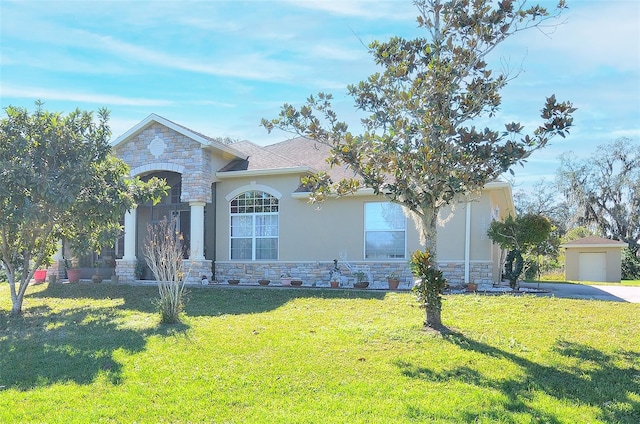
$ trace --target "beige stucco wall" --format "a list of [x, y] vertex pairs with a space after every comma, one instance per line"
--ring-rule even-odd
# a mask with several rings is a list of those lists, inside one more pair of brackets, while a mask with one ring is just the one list
[[[244, 187], [248, 190], [256, 187], [262, 189], [267, 188], [282, 195], [279, 201], [280, 232], [279, 237], [279, 260], [288, 261], [329, 260], [340, 257], [341, 253], [353, 261], [364, 261], [364, 204], [368, 202], [385, 201], [383, 197], [357, 195], [329, 199], [320, 205], [309, 204], [305, 198], [293, 197], [292, 194], [299, 184], [299, 175], [292, 174], [284, 176], [272, 176], [229, 178], [217, 183], [217, 259], [229, 261], [229, 206], [227, 198], [229, 194]], [[466, 208], [471, 207], [470, 260], [475, 261], [490, 261], [492, 257], [492, 245], [486, 234], [490, 218], [491, 202], [488, 196], [483, 196], [468, 203], [455, 204], [452, 215], [450, 206], [441, 212], [441, 225], [438, 229], [438, 257], [440, 261], [464, 261], [465, 253]], [[412, 219], [407, 219], [407, 233], [406, 252], [408, 257], [415, 250], [423, 248], [420, 244], [418, 232]]]
[[[300, 174], [273, 176], [253, 176], [224, 178], [216, 184], [216, 212], [217, 216], [216, 259], [219, 263], [229, 261], [229, 206], [227, 198], [241, 190], [259, 189], [281, 194], [279, 205], [280, 232], [279, 237], [279, 263], [316, 262], [326, 268], [332, 260], [345, 258], [353, 264], [368, 263], [364, 258], [364, 204], [368, 202], [385, 201], [382, 197], [360, 195], [329, 199], [320, 205], [309, 204], [306, 199], [292, 196], [299, 183]], [[497, 206], [488, 193], [474, 197], [468, 202], [462, 202], [441, 211], [438, 239], [439, 264], [453, 277], [452, 284], [463, 284], [466, 231], [466, 210], [471, 207], [470, 238], [470, 281], [491, 282], [498, 280], [500, 273], [497, 265], [492, 262], [496, 250], [486, 235], [491, 218], [491, 210]], [[387, 268], [395, 262], [399, 269], [408, 270], [407, 263], [412, 252], [422, 248], [419, 233], [412, 219], [407, 218], [406, 258], [386, 261], [383, 266]], [[226, 269], [223, 264], [219, 269]]]
[[606, 265], [606, 278], [604, 282], [621, 282], [621, 247], [569, 247], [565, 248], [565, 279], [569, 281], [579, 281], [579, 262], [580, 253], [605, 253], [606, 257], [605, 261]]

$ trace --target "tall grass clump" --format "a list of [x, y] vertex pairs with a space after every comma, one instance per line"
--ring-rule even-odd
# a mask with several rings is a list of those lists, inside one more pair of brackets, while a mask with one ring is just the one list
[[147, 226], [148, 233], [144, 249], [144, 255], [146, 262], [158, 283], [159, 295], [158, 305], [162, 323], [179, 323], [179, 316], [184, 307], [184, 291], [185, 275], [183, 258], [185, 250], [182, 234], [178, 232], [175, 219], [168, 220], [166, 216], [161, 222]]

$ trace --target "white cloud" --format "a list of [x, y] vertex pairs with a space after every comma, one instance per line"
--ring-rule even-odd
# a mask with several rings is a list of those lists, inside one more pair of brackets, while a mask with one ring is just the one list
[[310, 9], [327, 12], [337, 15], [348, 16], [370, 19], [394, 19], [402, 20], [415, 18], [417, 14], [416, 9], [411, 2], [385, 1], [375, 0], [350, 0], [346, 1], [326, 0], [287, 0], [288, 3], [297, 7]]
[[32, 87], [18, 87], [8, 86], [3, 83], [0, 86], [0, 97], [5, 98], [19, 98], [40, 99], [44, 101], [53, 100], [57, 100], [104, 105], [133, 106], [155, 107], [172, 105], [172, 101], [156, 99], [126, 97], [104, 94], [74, 92], [69, 90]]
[[[513, 39], [519, 42], [515, 44], [509, 42], [511, 51], [518, 57], [524, 56], [522, 45], [531, 50], [530, 56], [540, 57], [544, 53], [548, 61], [557, 64], [559, 68], [579, 66], [582, 72], [602, 66], [624, 70], [637, 70], [640, 63], [640, 3], [632, 0], [600, 1], [568, 2], [569, 7], [555, 23], [560, 24], [547, 35], [541, 31], [529, 30], [519, 34]], [[520, 47], [520, 56], [516, 55]]]

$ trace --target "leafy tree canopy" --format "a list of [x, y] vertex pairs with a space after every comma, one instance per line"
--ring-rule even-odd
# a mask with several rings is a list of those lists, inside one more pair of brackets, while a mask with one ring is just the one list
[[514, 218], [510, 216], [503, 221], [493, 221], [490, 225], [488, 232], [488, 236], [503, 249], [507, 249], [524, 251], [534, 248], [547, 239], [552, 228], [550, 221], [544, 216], [533, 214], [528, 214]]
[[[500, 90], [510, 81], [508, 73], [489, 67], [487, 55], [498, 45], [515, 33], [533, 27], [552, 17], [546, 9], [538, 5], [527, 7], [526, 1], [504, 0], [416, 0], [418, 26], [425, 30], [425, 36], [409, 40], [396, 36], [385, 42], [375, 41], [368, 46], [374, 62], [382, 68], [364, 81], [347, 87], [357, 109], [363, 112], [362, 131], [352, 132], [333, 110], [331, 94], [322, 93], [309, 97], [302, 107], [284, 104], [277, 118], [261, 122], [269, 130], [280, 129], [313, 139], [331, 147], [329, 163], [335, 166], [346, 166], [355, 172], [354, 178], [334, 182], [325, 174], [316, 175], [307, 181], [313, 192], [311, 201], [322, 201], [329, 193], [348, 194], [364, 186], [402, 205], [414, 215], [431, 258], [437, 264], [437, 248], [436, 244], [438, 213], [442, 207], [480, 189], [516, 164], [521, 163], [534, 151], [544, 147], [556, 134], [565, 138], [573, 122], [572, 114], [576, 109], [568, 102], [560, 102], [551, 94], [543, 104], [540, 126], [527, 133], [518, 122], [507, 123], [500, 129], [478, 128], [474, 125], [482, 117], [494, 117], [501, 104]], [[558, 15], [565, 6], [564, 0], [557, 4]], [[427, 310], [427, 325], [439, 326], [439, 322], [430, 322]]]
[[[345, 122], [339, 120], [331, 105], [332, 95], [323, 93], [309, 97], [305, 105], [298, 108], [287, 103], [283, 106], [278, 118], [261, 122], [270, 131], [277, 128], [314, 139], [332, 147], [329, 162], [333, 165], [346, 165], [354, 171], [356, 178], [333, 182], [324, 173], [309, 180], [314, 190], [313, 201], [322, 201], [330, 191], [345, 195], [364, 186], [401, 204], [421, 218], [427, 247], [435, 253], [435, 236], [436, 216], [441, 207], [454, 201], [458, 195], [475, 191], [525, 159], [534, 151], [544, 147], [554, 135], [565, 137], [573, 121], [571, 114], [575, 111], [570, 102], [558, 102], [554, 95], [547, 98], [542, 110], [542, 123], [529, 134], [517, 122], [507, 123], [502, 129], [476, 128], [473, 122], [483, 116], [493, 117], [501, 105], [500, 90], [509, 82], [509, 75], [490, 68], [485, 58], [495, 47], [516, 32], [538, 25], [550, 16], [549, 11], [537, 5], [526, 9], [524, 2], [476, 0], [441, 1], [437, 0], [415, 1], [419, 13], [418, 22], [428, 36], [411, 40], [395, 37], [386, 42], [373, 41], [368, 49], [382, 71], [373, 74], [366, 80], [348, 87], [348, 93], [354, 98], [356, 108], [364, 112], [362, 133], [352, 133]], [[566, 7], [561, 0], [558, 9]]]
[[621, 138], [609, 144], [599, 146], [596, 152], [585, 160], [577, 160], [569, 153], [561, 156], [561, 166], [557, 174], [557, 184], [569, 203], [577, 209], [578, 222], [585, 225], [592, 224], [596, 225], [601, 235], [626, 242], [633, 253], [638, 254], [640, 239], [640, 144], [627, 138]]
[[157, 201], [168, 192], [164, 180], [153, 179], [146, 183], [136, 178], [129, 178], [126, 164], [110, 154], [108, 116], [107, 109], [99, 109], [97, 123], [92, 112], [76, 110], [66, 115], [45, 111], [39, 101], [33, 114], [22, 108], [6, 107], [6, 116], [0, 122], [0, 258], [7, 271], [13, 303], [12, 313], [21, 313], [22, 300], [33, 271], [50, 260], [60, 239], [70, 240], [76, 249], [97, 251], [104, 246], [113, 243], [121, 230], [120, 221], [124, 213], [137, 204], [151, 199]]
[[505, 275], [509, 280], [512, 288], [516, 290], [518, 279], [524, 268], [524, 262], [523, 253], [528, 253], [543, 254], [550, 250], [549, 241], [549, 236], [553, 227], [550, 222], [546, 217], [535, 214], [528, 214], [515, 218], [509, 216], [503, 221], [493, 221], [490, 225], [488, 232], [488, 237], [502, 248], [509, 250], [505, 263]]

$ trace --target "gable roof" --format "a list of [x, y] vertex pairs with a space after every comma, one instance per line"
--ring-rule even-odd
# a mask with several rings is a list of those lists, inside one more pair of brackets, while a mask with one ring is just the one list
[[587, 237], [575, 240], [563, 244], [559, 247], [569, 248], [590, 247], [623, 247], [627, 246], [627, 243], [616, 240], [593, 236], [589, 236], [591, 237]]
[[152, 113], [140, 122], [123, 134], [114, 140], [111, 144], [114, 148], [127, 141], [138, 134], [152, 124], [157, 123], [173, 130], [182, 135], [200, 143], [205, 148], [210, 148], [227, 153], [240, 159], [246, 159], [242, 152], [228, 145], [219, 142], [214, 139], [157, 115]]
[[357, 178], [353, 171], [349, 170], [346, 166], [337, 166], [331, 167], [326, 160], [330, 155], [330, 147], [311, 139], [303, 137], [298, 137], [281, 142], [266, 146], [265, 149], [288, 157], [300, 165], [308, 166], [316, 172], [326, 172], [331, 178], [335, 182], [345, 178]]

